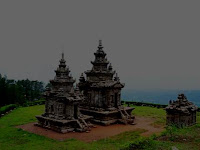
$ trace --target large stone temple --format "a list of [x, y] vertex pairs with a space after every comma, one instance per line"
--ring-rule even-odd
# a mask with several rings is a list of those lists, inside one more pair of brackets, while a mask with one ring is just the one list
[[46, 99], [45, 109], [45, 113], [40, 116], [35, 116], [38, 120], [38, 124], [36, 125], [43, 127], [51, 129], [59, 132], [64, 133], [72, 131], [79, 131], [81, 132], [89, 130], [91, 124], [86, 123], [91, 117], [84, 115], [80, 114], [79, 109], [79, 103], [81, 103], [83, 99], [83, 96], [79, 91], [78, 87], [74, 88], [73, 83], [74, 85], [75, 80], [69, 75], [70, 71], [68, 67], [66, 66], [66, 62], [64, 58], [64, 54], [62, 52], [62, 58], [60, 61], [59, 67], [55, 70], [56, 74], [55, 78], [53, 80], [49, 80], [52, 86], [51, 88], [47, 89], [44, 95]]
[[[81, 113], [85, 114], [86, 115], [93, 116], [93, 117], [92, 121], [103, 125], [109, 125], [115, 123], [134, 124], [134, 116], [131, 115], [131, 113], [134, 108], [132, 107], [123, 107], [121, 104], [121, 90], [124, 86], [125, 85], [121, 83], [119, 78], [113, 69], [111, 64], [109, 62], [106, 57], [106, 53], [104, 52], [101, 40], [100, 39], [98, 49], [95, 54], [94, 52], [95, 58], [95, 60], [91, 62], [93, 66], [92, 69], [85, 72], [86, 76], [86, 78], [85, 79], [84, 74], [82, 74], [79, 80], [80, 81], [78, 85], [80, 90], [84, 95], [85, 99], [80, 108]], [[114, 78], [114, 74], [116, 75]]]
[[176, 101], [172, 101], [170, 100], [169, 104], [165, 109], [167, 113], [167, 125], [175, 125], [179, 127], [190, 126], [196, 124], [196, 112], [198, 108], [198, 107], [193, 104], [193, 103], [188, 101], [186, 96], [184, 94], [180, 94], [179, 93], [178, 98]]

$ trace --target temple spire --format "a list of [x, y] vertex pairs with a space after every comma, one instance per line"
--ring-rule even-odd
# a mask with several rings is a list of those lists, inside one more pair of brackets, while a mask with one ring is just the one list
[[64, 59], [64, 52], [62, 52], [62, 59]]
[[59, 68], [65, 68], [66, 66], [65, 62], [66, 64], [66, 62], [64, 58], [64, 52], [62, 52], [60, 61]]
[[99, 46], [102, 46], [102, 40], [99, 40]]
[[102, 42], [102, 40], [99, 40], [99, 44], [98, 49], [101, 50], [103, 49]]

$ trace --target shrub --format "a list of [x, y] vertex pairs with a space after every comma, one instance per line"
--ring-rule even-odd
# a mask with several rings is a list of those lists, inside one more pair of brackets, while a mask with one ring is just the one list
[[24, 107], [28, 106], [41, 105], [45, 104], [45, 100], [43, 99], [39, 100], [31, 101], [24, 103], [26, 104], [23, 104]]
[[173, 125], [170, 125], [166, 127], [166, 131], [163, 132], [161, 136], [166, 136], [170, 139], [168, 140], [174, 141], [176, 137], [176, 133], [178, 132], [179, 128], [175, 125], [171, 124]]
[[145, 149], [149, 147], [152, 147], [153, 149], [154, 144], [154, 140], [151, 138], [145, 138], [141, 137], [139, 138], [133, 142], [129, 144], [130, 145], [126, 148], [122, 150], [134, 150], [141, 149]]
[[0, 115], [4, 114], [9, 111], [15, 108], [17, 108], [17, 105], [15, 104], [9, 104], [11, 105], [7, 105], [0, 108]]

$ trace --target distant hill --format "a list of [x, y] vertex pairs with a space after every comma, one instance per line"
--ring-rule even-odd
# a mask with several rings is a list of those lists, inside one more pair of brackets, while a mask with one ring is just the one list
[[200, 107], [200, 90], [152, 90], [146, 91], [148, 90], [123, 90], [122, 93], [122, 98], [123, 100], [132, 101], [146, 102], [162, 104], [168, 104], [169, 100], [176, 100], [179, 93], [183, 93], [187, 96], [188, 100], [192, 101], [195, 104]]

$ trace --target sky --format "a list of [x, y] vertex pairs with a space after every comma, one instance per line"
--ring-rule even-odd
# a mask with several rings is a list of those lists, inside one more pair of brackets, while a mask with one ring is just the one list
[[108, 59], [112, 64], [114, 69], [119, 74], [121, 82], [125, 83], [126, 89], [181, 89], [185, 90], [196, 89], [200, 89], [200, 71], [199, 67], [200, 61], [199, 57], [200, 53], [200, 21], [199, 17], [200, 11], [200, 1], [172, 0], [165, 1], [155, 0], [138, 1], [128, 0], [103, 0], [99, 1], [95, 0], [71, 0], [67, 1], [37, 0], [32, 1], [28, 0], [2, 0], [0, 3], [0, 73], [14, 79], [26, 79], [37, 80], [47, 82], [55, 76], [54, 70], [57, 68], [61, 56], [62, 48], [65, 54], [65, 58], [73, 76], [78, 81], [81, 73], [87, 70], [90, 70], [92, 66], [90, 61], [94, 60], [94, 52], [97, 50], [98, 42], [101, 38]]

